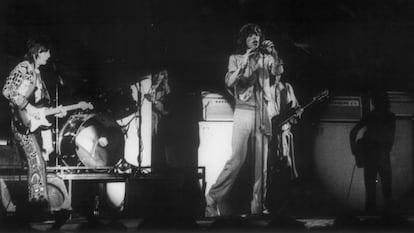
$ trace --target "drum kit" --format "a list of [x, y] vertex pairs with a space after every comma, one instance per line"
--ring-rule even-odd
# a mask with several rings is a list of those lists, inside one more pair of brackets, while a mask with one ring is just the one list
[[[112, 89], [99, 93], [94, 100], [94, 108], [93, 112], [83, 110], [69, 116], [64, 124], [56, 128], [56, 141], [57, 165], [60, 171], [63, 166], [67, 172], [73, 173], [110, 172], [119, 173], [120, 167], [126, 164], [131, 164], [135, 166], [136, 172], [130, 172], [134, 176], [141, 173], [143, 169], [139, 167], [137, 162], [139, 157], [138, 153], [142, 145], [142, 140], [138, 140], [137, 131], [137, 122], [143, 121], [131, 120], [142, 116], [138, 111], [152, 111], [141, 104], [141, 107], [138, 106], [138, 92], [143, 91], [133, 87], [137, 87], [138, 85], [130, 86]], [[103, 195], [110, 207], [118, 211], [122, 211], [125, 205], [126, 187], [126, 182], [105, 182]], [[144, 122], [149, 129], [146, 131], [151, 131], [151, 122]], [[150, 79], [145, 81], [148, 82], [146, 86], [150, 85]], [[145, 135], [146, 139], [143, 141], [148, 140], [148, 135]], [[150, 114], [145, 118], [152, 118]], [[62, 195], [54, 195], [60, 197], [65, 197]]]
[[117, 121], [127, 116], [134, 115], [138, 110], [137, 104], [131, 96], [131, 91], [124, 87], [122, 88], [116, 88], [99, 94], [94, 102], [94, 113], [83, 111], [78, 112], [69, 116], [65, 122], [55, 129], [56, 133], [56, 147], [58, 166], [62, 165], [68, 167], [102, 168], [113, 167], [124, 157], [125, 141], [125, 131], [121, 128], [125, 125], [120, 125]]

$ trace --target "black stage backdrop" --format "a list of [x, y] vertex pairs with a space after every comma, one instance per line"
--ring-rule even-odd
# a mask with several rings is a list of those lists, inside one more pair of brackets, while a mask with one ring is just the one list
[[[245, 23], [252, 22], [261, 25], [267, 37], [275, 42], [279, 55], [285, 60], [285, 73], [283, 78], [294, 85], [299, 100], [304, 103], [320, 90], [328, 87], [332, 94], [347, 95], [360, 95], [375, 89], [410, 91], [414, 89], [413, 69], [414, 35], [414, 2], [407, 0], [186, 0], [174, 1], [153, 0], [1, 0], [0, 8], [0, 81], [2, 85], [9, 72], [23, 56], [27, 38], [34, 34], [46, 34], [52, 43], [52, 59], [44, 69], [44, 75], [53, 96], [58, 75], [63, 79], [64, 86], [60, 87], [61, 103], [81, 100], [96, 101], [102, 93], [117, 87], [122, 89], [125, 85], [147, 73], [164, 68], [168, 69], [173, 93], [172, 104], [174, 113], [169, 135], [182, 135], [173, 139], [182, 159], [190, 166], [196, 165], [198, 138], [197, 121], [201, 119], [201, 108], [200, 91], [205, 90], [224, 93], [224, 79], [228, 57], [235, 49], [235, 39], [239, 29]], [[296, 129], [297, 141], [302, 145], [298, 149], [299, 164], [303, 174], [312, 174], [307, 152], [311, 151], [310, 140], [314, 117], [305, 114], [303, 119]], [[7, 102], [1, 97], [1, 136], [7, 135], [8, 125]]]

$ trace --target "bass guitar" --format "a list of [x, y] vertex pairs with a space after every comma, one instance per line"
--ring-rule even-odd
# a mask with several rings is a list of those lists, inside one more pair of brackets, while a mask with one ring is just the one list
[[294, 109], [282, 119], [279, 119], [278, 116], [273, 117], [272, 121], [274, 126], [274, 129], [278, 129], [291, 120], [296, 117], [307, 108], [316, 102], [321, 101], [325, 98], [329, 97], [329, 90], [324, 90], [314, 97], [313, 97], [311, 101], [304, 106], [299, 108]]
[[59, 106], [55, 108], [48, 108], [44, 107], [40, 108], [36, 108], [32, 111], [28, 112], [26, 108], [22, 110], [17, 109], [17, 114], [22, 125], [31, 132], [36, 131], [39, 127], [46, 128], [51, 126], [51, 123], [45, 118], [48, 116], [79, 109], [85, 110], [88, 109], [93, 109], [93, 104], [82, 101], [76, 104], [65, 106]]

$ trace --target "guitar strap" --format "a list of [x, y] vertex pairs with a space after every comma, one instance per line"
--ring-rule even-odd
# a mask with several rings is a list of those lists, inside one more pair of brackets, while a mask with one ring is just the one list
[[287, 113], [287, 90], [286, 88], [282, 88], [284, 89], [280, 90], [280, 107], [279, 105], [280, 113], [280, 117], [281, 115], [283, 119], [284, 117]]
[[[290, 179], [294, 179], [298, 177], [298, 174], [296, 168], [294, 154], [293, 134], [289, 130], [275, 129], [280, 134], [276, 136], [279, 139], [276, 141], [277, 145], [277, 151], [276, 156], [280, 157], [276, 161], [280, 162], [284, 159], [286, 162], [287, 167], [290, 171]], [[288, 113], [290, 109], [290, 104], [288, 104], [288, 92], [287, 88], [283, 88], [278, 90], [279, 92], [277, 97], [279, 101], [279, 105], [280, 115], [281, 119], [284, 119]], [[272, 126], [277, 128], [277, 125]]]
[[39, 102], [43, 99], [44, 92], [42, 91], [45, 89], [39, 73], [38, 72], [40, 71], [36, 71], [35, 73], [36, 79], [34, 93], [34, 102], [35, 104]]
[[50, 96], [45, 84], [40, 75], [40, 74], [36, 73], [36, 86], [33, 96], [34, 94], [34, 102], [37, 106], [40, 102], [42, 106], [49, 106], [50, 102]]

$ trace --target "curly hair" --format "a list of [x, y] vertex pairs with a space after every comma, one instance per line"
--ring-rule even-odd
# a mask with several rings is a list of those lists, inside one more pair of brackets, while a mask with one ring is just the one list
[[253, 34], [254, 34], [260, 37], [260, 45], [262, 41], [264, 36], [261, 29], [258, 25], [250, 23], [249, 23], [242, 26], [237, 37], [237, 48], [236, 52], [240, 54], [244, 53], [245, 52], [247, 48], [246, 43], [246, 38]]

